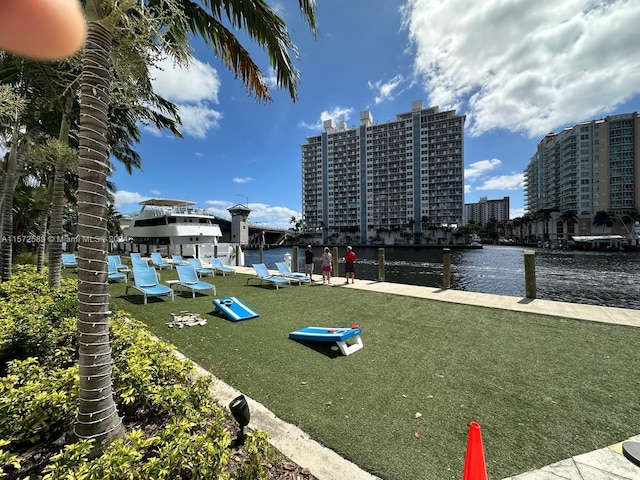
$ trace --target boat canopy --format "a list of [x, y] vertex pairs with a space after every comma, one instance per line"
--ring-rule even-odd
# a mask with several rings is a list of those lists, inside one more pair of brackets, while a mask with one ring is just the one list
[[601, 241], [618, 240], [623, 240], [626, 238], [621, 235], [602, 235], [598, 236], [574, 236], [572, 237], [574, 241], [579, 242]]
[[169, 207], [182, 207], [196, 205], [196, 202], [188, 201], [184, 200], [164, 199], [149, 199], [138, 203], [144, 207], [148, 206]]

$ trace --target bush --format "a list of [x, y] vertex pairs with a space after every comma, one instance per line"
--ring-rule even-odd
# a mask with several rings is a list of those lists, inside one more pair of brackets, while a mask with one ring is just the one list
[[[44, 470], [44, 478], [84, 478], [89, 479], [116, 478], [185, 478], [254, 479], [264, 478], [266, 460], [269, 449], [265, 434], [249, 435], [246, 443], [247, 459], [241, 466], [230, 465], [231, 434], [225, 425], [230, 420], [223, 410], [214, 403], [209, 394], [211, 379], [204, 377], [195, 378], [193, 363], [176, 358], [171, 346], [151, 338], [140, 323], [120, 311], [110, 317], [110, 336], [112, 343], [113, 390], [118, 409], [130, 421], [148, 427], [129, 430], [124, 438], [113, 441], [99, 458], [93, 458], [92, 442], [82, 440], [64, 447]], [[0, 302], [0, 347], [5, 354], [12, 353], [13, 357], [6, 358], [5, 375], [0, 378], [0, 475], [20, 467], [19, 451], [26, 446], [48, 443], [69, 433], [74, 421], [78, 393], [77, 352], [75, 321], [77, 306], [74, 281], [64, 280], [61, 290], [49, 290], [45, 275], [37, 275], [32, 267], [18, 267], [11, 281], [0, 284], [0, 296], [7, 301]]]
[[51, 369], [39, 364], [35, 358], [24, 360], [17, 360], [10, 363], [7, 375], [0, 380], [0, 438], [9, 441], [12, 446], [20, 447], [58, 438], [71, 427], [75, 410], [78, 391], [77, 370], [76, 366], [65, 369]]

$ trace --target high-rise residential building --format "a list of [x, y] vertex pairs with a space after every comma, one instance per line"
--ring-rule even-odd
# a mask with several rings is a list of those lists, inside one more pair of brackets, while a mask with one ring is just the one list
[[374, 123], [371, 111], [360, 112], [360, 126], [348, 128], [344, 121], [336, 126], [332, 120], [324, 121], [324, 130], [320, 135], [308, 137], [301, 147], [302, 161], [302, 206], [305, 233], [314, 234], [324, 242], [342, 238], [347, 233], [353, 242], [372, 243], [381, 231], [402, 233], [417, 242], [425, 224], [449, 225], [462, 223], [464, 195], [464, 116], [457, 115], [454, 110], [441, 112], [438, 107], [422, 108], [422, 101], [414, 101], [410, 112], [397, 114], [395, 120], [384, 123]]
[[463, 224], [467, 224], [471, 220], [475, 223], [481, 225], [486, 226], [489, 221], [493, 219], [499, 222], [509, 221], [510, 199], [508, 196], [502, 199], [490, 200], [486, 197], [481, 197], [477, 203], [469, 203], [464, 205], [464, 213]]
[[[558, 133], [550, 133], [541, 140], [525, 171], [525, 206], [528, 214], [532, 215], [542, 210], [553, 211], [551, 229], [557, 228], [562, 229], [562, 212], [576, 211], [578, 222], [576, 234], [585, 235], [607, 231], [611, 233], [627, 233], [628, 227], [624, 222], [628, 215], [640, 211], [640, 116], [634, 112], [579, 123]], [[612, 226], [593, 225], [596, 213], [605, 211], [613, 221]]]

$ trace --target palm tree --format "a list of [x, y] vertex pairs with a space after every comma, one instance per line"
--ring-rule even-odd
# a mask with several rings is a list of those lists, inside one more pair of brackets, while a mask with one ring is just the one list
[[576, 224], [578, 220], [577, 214], [577, 210], [567, 210], [563, 211], [559, 218], [565, 225], [566, 239], [564, 239], [568, 242], [569, 233], [569, 229], [568, 227]]
[[605, 227], [611, 228], [615, 222], [615, 218], [611, 216], [608, 212], [602, 210], [595, 213], [593, 224], [595, 226], [603, 226], [603, 234]]
[[527, 213], [521, 218], [523, 227], [524, 225], [526, 235], [523, 235], [523, 241], [525, 244], [529, 243], [531, 234], [530, 231], [530, 226], [533, 221], [533, 217], [528, 213]]
[[523, 221], [522, 217], [517, 217], [513, 219], [512, 224], [512, 233], [515, 231], [516, 242], [520, 242], [522, 238], [522, 229]]
[[[4, 86], [0, 91], [0, 122], [9, 125], [11, 141], [7, 159], [7, 166], [3, 181], [3, 195], [1, 207], [2, 217], [2, 234], [10, 236], [13, 232], [13, 197], [18, 178], [17, 173], [21, 135], [20, 130], [22, 123], [22, 117], [27, 105], [24, 95]], [[13, 241], [2, 242], [0, 260], [2, 265], [1, 280], [6, 281], [11, 278]]]
[[[633, 208], [633, 209], [623, 214], [618, 216], [621, 222], [628, 234], [630, 238], [628, 239], [632, 240], [633, 233], [632, 235], [633, 226], [636, 221], [640, 220], [640, 214], [637, 209]], [[631, 229], [627, 227], [627, 223], [631, 224]]]
[[[109, 166], [108, 131], [108, 110], [110, 102], [110, 57], [115, 26], [128, 13], [115, 10], [114, 3], [101, 0], [86, 0], [85, 7], [88, 28], [81, 82], [81, 100], [79, 144], [78, 231], [79, 238], [78, 301], [79, 365], [80, 383], [78, 413], [74, 430], [77, 437], [95, 439], [97, 450], [102, 449], [124, 431], [112, 397], [108, 316], [107, 253], [106, 224], [108, 196], [106, 181]], [[205, 0], [198, 2], [187, 0], [149, 0], [141, 5], [150, 12], [137, 12], [139, 20], [152, 22], [158, 18], [169, 20], [164, 16], [167, 4], [178, 5], [181, 15], [176, 15], [161, 26], [145, 30], [164, 35], [158, 38], [165, 42], [166, 51], [184, 59], [187, 51], [185, 44], [189, 35], [199, 36], [260, 101], [271, 101], [270, 93], [264, 76], [234, 34], [220, 23], [224, 14], [233, 27], [245, 32], [268, 53], [270, 62], [276, 73], [278, 87], [288, 89], [291, 99], [296, 100], [299, 74], [291, 62], [291, 55], [297, 53], [283, 22], [264, 1], [222, 0]], [[300, 9], [315, 35], [315, 3], [311, 0], [299, 0]], [[137, 2], [130, 2], [131, 9], [138, 9]], [[207, 13], [203, 8], [210, 8], [212, 13]]]
[[543, 240], [548, 242], [549, 238], [548, 228], [549, 222], [551, 218], [551, 213], [556, 210], [552, 208], [544, 208], [537, 211], [535, 215], [537, 220], [542, 221], [543, 225]]

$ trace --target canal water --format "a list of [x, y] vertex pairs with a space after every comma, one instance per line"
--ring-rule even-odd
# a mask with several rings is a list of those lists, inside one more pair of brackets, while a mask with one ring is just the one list
[[[535, 259], [537, 298], [551, 300], [636, 309], [640, 309], [640, 252], [597, 252], [535, 249]], [[451, 250], [451, 288], [466, 291], [525, 297], [524, 263], [524, 247], [485, 245], [483, 249]], [[385, 280], [391, 282], [426, 286], [438, 288], [442, 286], [442, 249], [399, 248], [385, 247]], [[354, 249], [359, 257], [356, 266], [356, 279], [376, 280], [378, 273], [378, 247], [362, 247]], [[263, 260], [269, 268], [275, 269], [275, 261], [283, 261], [285, 253], [292, 253], [292, 248], [273, 248], [263, 252]], [[245, 251], [245, 264], [250, 265], [259, 261], [259, 252], [255, 250]], [[321, 247], [315, 247], [315, 272], [320, 277], [320, 263]], [[304, 270], [304, 248], [299, 248], [300, 271]], [[344, 264], [339, 264], [339, 275], [344, 275]], [[339, 255], [344, 254], [341, 248]]]

